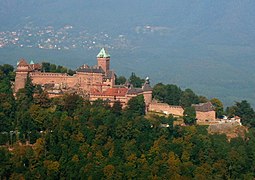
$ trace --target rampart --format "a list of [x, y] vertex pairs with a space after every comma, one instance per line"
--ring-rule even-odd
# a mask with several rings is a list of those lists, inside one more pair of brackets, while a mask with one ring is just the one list
[[167, 114], [171, 114], [175, 116], [183, 116], [184, 109], [180, 106], [175, 106], [169, 105], [165, 103], [152, 102], [149, 106], [149, 111], [159, 112]]
[[64, 73], [56, 73], [38, 72], [33, 72], [29, 74], [34, 84], [64, 84], [70, 87], [74, 86], [77, 82], [77, 80], [75, 76], [69, 76], [68, 74]]
[[215, 111], [210, 111], [206, 112], [196, 111], [196, 117], [198, 121], [215, 121], [216, 117], [215, 119]]

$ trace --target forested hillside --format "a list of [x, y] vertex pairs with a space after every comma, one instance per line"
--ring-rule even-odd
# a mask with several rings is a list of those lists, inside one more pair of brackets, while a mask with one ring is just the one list
[[[71, 68], [75, 68], [85, 63], [92, 63], [99, 48], [109, 47], [114, 69], [124, 75], [128, 75], [133, 71], [144, 77], [149, 76], [153, 81], [166, 83], [177, 84], [184, 88], [190, 87], [196, 92], [211, 98], [218, 97], [228, 106], [234, 102], [246, 99], [255, 107], [254, 94], [255, 78], [254, 71], [255, 65], [254, 61], [255, 35], [255, 1], [247, 0], [224, 1], [220, 0], [183, 0], [179, 1], [173, 0], [131, 0], [127, 1], [109, 0], [42, 0], [38, 1], [30, 0], [0, 0], [0, 20], [1, 24], [0, 45], [7, 43], [12, 47], [6, 46], [0, 49], [0, 62], [14, 64], [20, 58], [54, 62], [66, 65]], [[62, 50], [39, 49], [40, 45], [50, 38], [53, 48], [61, 41], [63, 46], [73, 47], [68, 50]], [[61, 34], [46, 33], [41, 36], [46, 27], [52, 27], [55, 33], [66, 25], [70, 25], [74, 28], [62, 39]], [[33, 44], [34, 48], [25, 48], [26, 42], [29, 47]], [[18, 37], [20, 44], [15, 41]], [[31, 27], [33, 31], [27, 32]]]
[[[67, 94], [60, 98], [49, 99], [46, 93], [39, 87], [34, 87], [28, 77], [25, 88], [18, 92], [15, 99], [12, 93], [10, 80], [14, 79], [13, 67], [9, 65], [0, 65], [0, 72], [0, 175], [1, 179], [59, 179], [63, 178], [70, 179], [251, 179], [255, 177], [255, 132], [254, 125], [249, 125], [249, 130], [243, 138], [239, 137], [228, 140], [225, 135], [211, 135], [207, 133], [206, 126], [189, 125], [185, 126], [173, 126], [175, 118], [171, 116], [167, 117], [161, 116], [145, 116], [145, 106], [143, 96], [138, 96], [130, 100], [126, 108], [122, 110], [121, 105], [117, 101], [111, 108], [106, 102], [98, 100], [92, 104], [75, 94]], [[174, 99], [169, 99], [170, 96], [179, 96], [173, 92], [181, 92], [177, 86], [159, 84], [156, 88], [163, 88], [161, 94], [156, 90], [153, 95], [164, 99], [170, 103], [175, 103]], [[241, 112], [250, 120], [254, 117], [254, 112], [247, 102], [237, 104], [232, 108], [233, 112], [237, 110], [245, 110]], [[192, 94], [192, 97], [199, 97], [190, 90], [185, 90], [186, 94]], [[131, 79], [141, 81], [141, 79], [132, 74]], [[245, 107], [239, 108], [245, 103]]]

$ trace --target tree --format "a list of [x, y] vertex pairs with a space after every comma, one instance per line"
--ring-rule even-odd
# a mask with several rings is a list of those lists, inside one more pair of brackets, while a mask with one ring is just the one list
[[188, 125], [192, 125], [196, 124], [196, 112], [194, 107], [186, 107], [183, 113], [183, 115], [184, 123]]
[[118, 76], [120, 77], [116, 77], [115, 82], [116, 85], [122, 85], [126, 83], [127, 79], [123, 76]]
[[120, 102], [121, 101], [115, 101], [112, 107], [113, 108], [111, 108], [113, 113], [118, 116], [121, 115], [122, 107], [122, 106]]
[[106, 179], [112, 179], [114, 174], [115, 168], [113, 165], [109, 165], [105, 166], [103, 170], [104, 174], [106, 177]]
[[33, 99], [34, 89], [34, 85], [32, 84], [32, 80], [29, 74], [27, 74], [26, 82], [25, 85], [24, 90], [25, 88], [25, 94], [29, 102], [32, 103]]
[[227, 107], [225, 111], [227, 116], [232, 118], [233, 117], [235, 116], [235, 107], [233, 106], [229, 106], [231, 107]]
[[131, 76], [129, 78], [129, 82], [135, 87], [142, 87], [142, 85], [145, 81], [146, 80], [139, 78], [141, 77], [136, 76], [135, 73], [132, 72]]
[[49, 98], [48, 95], [47, 91], [43, 91], [40, 85], [36, 86], [35, 88], [34, 103], [37, 104], [42, 107], [46, 108], [50, 107], [51, 103]]
[[145, 115], [145, 104], [143, 95], [139, 95], [137, 96], [132, 98], [128, 101], [127, 106], [127, 111], [137, 116], [141, 115]]
[[253, 109], [250, 105], [246, 100], [244, 100], [240, 102], [236, 102], [236, 104], [234, 108], [235, 110], [236, 115], [240, 117], [241, 117], [242, 122], [244, 125], [251, 126], [253, 124], [255, 117], [255, 113]]
[[193, 104], [198, 104], [199, 102], [199, 97], [190, 89], [186, 89], [182, 94], [180, 100], [180, 105], [183, 107], [188, 107], [192, 105]]
[[50, 64], [51, 63], [46, 62], [42, 62], [42, 70], [45, 72], [50, 72], [51, 69]]
[[23, 89], [19, 89], [19, 90], [16, 95], [17, 99], [17, 109], [22, 112], [23, 112], [29, 109], [29, 107], [33, 102], [34, 87], [32, 83], [32, 81], [28, 73], [26, 81], [25, 86]]
[[69, 115], [72, 115], [73, 114], [75, 110], [82, 106], [83, 101], [82, 97], [76, 94], [65, 94], [63, 98], [63, 109], [68, 112]]
[[197, 97], [199, 98], [199, 103], [205, 103], [209, 101], [205, 96], [201, 96]]
[[153, 98], [154, 98], [160, 101], [160, 102], [164, 102], [166, 101], [167, 93], [166, 89], [164, 84], [160, 83], [156, 84], [153, 88]]
[[216, 98], [212, 98], [210, 101], [215, 108], [217, 118], [221, 118], [223, 115], [223, 110], [224, 112], [223, 108], [224, 110], [223, 104], [220, 100]]
[[180, 166], [181, 162], [177, 156], [176, 156], [174, 152], [169, 152], [169, 157], [167, 163], [168, 163], [169, 175], [169, 179], [180, 179], [181, 177], [180, 175], [181, 171]]
[[179, 105], [181, 96], [182, 95], [182, 91], [178, 86], [171, 84], [163, 85], [165, 84], [159, 83], [155, 85], [153, 89], [153, 97], [158, 100], [162, 102], [167, 103], [171, 105]]
[[12, 165], [10, 161], [11, 156], [10, 152], [6, 149], [1, 147], [0, 150], [0, 179], [9, 179], [11, 174], [12, 169]]
[[6, 77], [2, 79], [0, 79], [0, 131], [10, 131], [12, 127], [14, 119], [15, 119], [15, 112], [16, 108], [15, 101], [12, 90], [10, 80]]
[[2, 79], [6, 77], [10, 80], [14, 80], [15, 77], [14, 68], [13, 66], [8, 64], [3, 64], [5, 65], [0, 65], [0, 79]]

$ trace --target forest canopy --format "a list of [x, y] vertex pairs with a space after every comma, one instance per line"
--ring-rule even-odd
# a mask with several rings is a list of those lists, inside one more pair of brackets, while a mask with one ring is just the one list
[[[237, 115], [241, 117], [249, 128], [245, 136], [229, 139], [223, 134], [208, 134], [206, 126], [189, 125], [185, 126], [174, 126], [175, 117], [171, 116], [145, 115], [145, 106], [143, 96], [138, 96], [130, 100], [126, 108], [122, 109], [121, 105], [117, 100], [111, 108], [106, 101], [98, 100], [92, 103], [75, 94], [66, 94], [62, 97], [50, 99], [47, 94], [38, 87], [34, 87], [28, 76], [25, 88], [20, 90], [14, 98], [11, 88], [11, 81], [13, 77], [13, 69], [7, 70], [1, 65], [0, 89], [0, 179], [58, 179], [62, 178], [73, 179], [194, 179], [253, 179], [255, 175], [254, 169], [255, 165], [255, 144], [254, 111], [247, 101], [237, 102], [234, 106], [227, 108], [228, 116]], [[160, 84], [155, 86], [154, 97], [171, 104], [181, 104], [188, 107], [192, 103], [204, 100], [189, 89], [183, 91], [175, 85], [166, 85]], [[187, 114], [187, 124], [194, 119], [194, 110], [188, 108], [185, 113]], [[217, 100], [212, 101], [220, 106], [218, 110], [222, 111], [221, 105]]]

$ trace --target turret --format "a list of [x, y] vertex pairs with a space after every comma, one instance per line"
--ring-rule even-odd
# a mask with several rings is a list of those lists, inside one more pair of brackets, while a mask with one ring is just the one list
[[145, 82], [142, 88], [143, 92], [144, 100], [145, 100], [146, 108], [147, 109], [149, 105], [152, 101], [152, 92], [153, 90], [151, 86], [150, 85], [150, 81], [149, 77], [147, 77]]
[[110, 56], [104, 48], [103, 47], [97, 56], [98, 66], [100, 66], [104, 71], [106, 74], [109, 70], [110, 66]]

